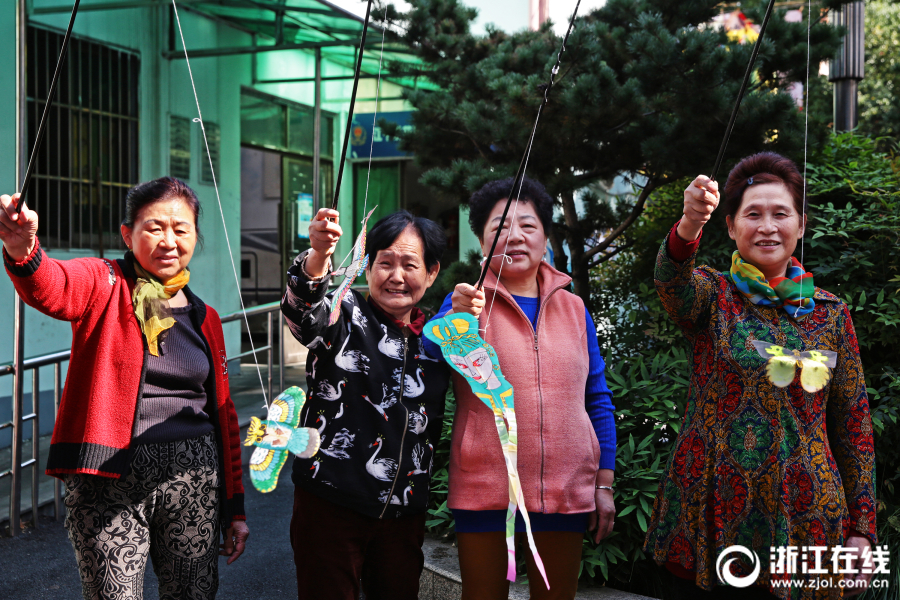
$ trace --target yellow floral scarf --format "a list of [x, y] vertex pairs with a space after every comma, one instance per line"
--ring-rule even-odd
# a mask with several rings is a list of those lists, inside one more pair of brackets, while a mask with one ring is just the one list
[[143, 332], [147, 340], [149, 351], [153, 356], [159, 356], [158, 344], [165, 332], [175, 324], [167, 301], [188, 284], [190, 277], [189, 271], [185, 269], [169, 280], [163, 283], [141, 267], [135, 258], [133, 264], [138, 277], [132, 296], [134, 311]]

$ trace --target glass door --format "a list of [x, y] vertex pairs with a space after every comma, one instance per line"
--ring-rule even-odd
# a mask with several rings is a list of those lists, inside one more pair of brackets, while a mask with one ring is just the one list
[[[315, 214], [313, 203], [313, 159], [285, 156], [282, 160], [282, 178], [283, 176], [281, 223], [283, 258], [283, 284], [286, 284], [286, 272], [296, 256], [309, 248], [308, 227]], [[332, 165], [323, 161], [320, 165], [320, 201], [328, 204], [332, 188], [333, 170]]]

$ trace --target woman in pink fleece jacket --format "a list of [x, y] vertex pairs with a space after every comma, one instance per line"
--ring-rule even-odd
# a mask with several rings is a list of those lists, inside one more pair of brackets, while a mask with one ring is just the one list
[[[576, 594], [584, 530], [590, 529], [596, 541], [611, 533], [614, 518], [613, 485], [615, 462], [615, 433], [611, 395], [605, 383], [603, 360], [598, 348], [596, 329], [580, 298], [567, 290], [572, 280], [543, 261], [554, 205], [542, 185], [526, 178], [519, 192], [519, 203], [508, 215], [482, 292], [463, 282], [448, 296], [435, 319], [451, 312], [468, 312], [478, 317], [484, 339], [494, 346], [504, 375], [515, 389], [518, 430], [518, 469], [536, 543], [551, 585], [548, 591], [529, 554], [528, 570], [532, 599], [572, 599]], [[491, 410], [472, 393], [467, 382], [455, 373], [453, 382], [457, 403], [451, 446], [449, 505], [456, 522], [464, 600], [508, 598], [505, 520], [508, 502], [508, 475]], [[487, 255], [497, 232], [512, 180], [491, 181], [469, 199], [470, 225]], [[517, 539], [524, 530], [521, 514], [517, 513]], [[432, 344], [425, 351], [439, 357], [440, 350]]]

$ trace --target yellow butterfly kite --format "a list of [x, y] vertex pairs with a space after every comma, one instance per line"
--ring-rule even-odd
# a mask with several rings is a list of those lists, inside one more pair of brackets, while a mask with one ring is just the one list
[[810, 393], [814, 393], [823, 389], [831, 378], [830, 369], [835, 367], [836, 363], [837, 353], [832, 351], [818, 350], [804, 351], [790, 350], [780, 346], [766, 342], [753, 340], [752, 343], [762, 358], [767, 359], [766, 371], [769, 379], [775, 386], [783, 388], [789, 386], [793, 380], [797, 368], [801, 368], [800, 383], [804, 390]]

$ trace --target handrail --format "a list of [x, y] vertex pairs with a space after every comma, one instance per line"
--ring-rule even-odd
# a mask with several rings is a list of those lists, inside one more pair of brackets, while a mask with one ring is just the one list
[[[25, 360], [23, 365], [25, 370], [46, 366], [69, 359], [71, 354], [71, 350], [66, 350], [30, 358]], [[0, 376], [7, 375], [11, 375], [15, 372], [13, 363], [8, 363], [0, 366]]]
[[[246, 314], [248, 317], [280, 310], [280, 301], [277, 301], [252, 307], [246, 308]], [[244, 312], [240, 311], [236, 311], [220, 317], [222, 323], [231, 322], [236, 320], [240, 320], [243, 318]]]

